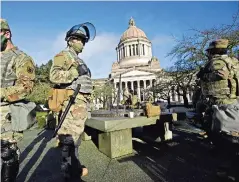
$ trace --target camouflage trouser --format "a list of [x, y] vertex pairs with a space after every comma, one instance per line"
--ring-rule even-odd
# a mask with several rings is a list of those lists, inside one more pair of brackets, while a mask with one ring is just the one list
[[11, 126], [11, 122], [6, 118], [7, 115], [10, 111], [9, 105], [4, 105], [6, 106], [2, 106], [0, 107], [1, 119], [1, 124], [0, 122], [1, 128], [1, 139], [7, 139], [7, 140], [12, 138]]
[[[74, 143], [78, 143], [79, 140], [81, 135], [84, 131], [85, 123], [86, 120], [88, 115], [87, 108], [87, 101], [88, 103], [87, 97], [83, 96], [82, 94], [78, 94], [76, 98], [75, 102], [71, 107], [61, 127], [58, 132], [58, 136], [61, 135], [68, 135], [72, 136]], [[62, 112], [63, 113], [69, 101], [70, 100], [66, 100], [65, 102], [64, 100]]]
[[6, 118], [7, 114], [10, 113], [10, 109], [9, 105], [4, 105], [6, 106], [2, 106], [0, 107], [1, 117], [1, 139], [3, 139], [8, 141], [12, 141], [16, 142], [20, 141], [23, 137], [23, 133], [22, 132], [18, 133], [20, 132], [13, 132], [12, 130], [12, 126], [11, 121]]

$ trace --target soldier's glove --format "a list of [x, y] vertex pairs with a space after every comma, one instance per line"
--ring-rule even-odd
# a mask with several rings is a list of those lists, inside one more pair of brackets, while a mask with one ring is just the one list
[[85, 75], [89, 75], [87, 76], [91, 77], [91, 73], [87, 66], [84, 64], [80, 64], [82, 65], [78, 65], [77, 69], [79, 76]]

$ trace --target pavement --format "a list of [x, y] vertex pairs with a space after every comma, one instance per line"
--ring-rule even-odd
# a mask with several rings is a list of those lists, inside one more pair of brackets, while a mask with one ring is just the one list
[[[151, 142], [143, 139], [143, 137], [137, 137], [133, 138], [133, 144], [134, 152], [132, 155], [126, 156], [112, 160], [99, 151], [93, 141], [83, 141], [80, 147], [80, 158], [82, 162], [89, 170], [88, 176], [82, 178], [83, 181], [92, 182], [149, 182], [153, 181], [164, 182], [208, 182], [219, 181], [215, 177], [216, 170], [221, 160], [220, 157], [211, 152], [213, 147], [207, 142], [197, 133], [201, 132], [192, 128], [179, 124], [173, 128], [173, 140], [169, 142], [159, 143]], [[41, 130], [33, 129], [24, 133], [24, 139], [18, 144], [21, 150], [20, 165], [20, 169], [17, 182], [59, 182], [63, 181], [60, 171], [60, 149], [55, 147], [55, 139], [49, 139], [53, 131], [47, 130], [38, 135], [37, 135]]]

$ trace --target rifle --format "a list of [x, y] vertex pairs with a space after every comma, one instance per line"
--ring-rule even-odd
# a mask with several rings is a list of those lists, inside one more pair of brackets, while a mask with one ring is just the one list
[[81, 86], [82, 85], [78, 84], [72, 96], [70, 96], [70, 99], [66, 108], [61, 118], [60, 117], [60, 121], [58, 125], [53, 134], [52, 138], [54, 138], [56, 135], [58, 131], [61, 127], [68, 112], [69, 112], [70, 108], [75, 101], [75, 99], [77, 95], [78, 94], [81, 87]]

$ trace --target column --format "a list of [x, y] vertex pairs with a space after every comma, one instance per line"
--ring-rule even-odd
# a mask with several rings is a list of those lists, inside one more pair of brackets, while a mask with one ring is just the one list
[[146, 89], [146, 80], [143, 80], [144, 85], [144, 89]]
[[128, 51], [127, 47], [129, 46], [125, 45], [125, 57], [128, 57]]
[[122, 80], [120, 84], [119, 83], [120, 95], [120, 102], [123, 98], [122, 91]]
[[118, 62], [120, 60], [119, 49], [117, 49], [117, 50]]
[[148, 47], [145, 43], [144, 45], [144, 52], [145, 54], [143, 55], [147, 56], [148, 54]]
[[120, 50], [120, 54], [122, 54], [120, 56], [122, 60], [123, 58], [123, 48], [121, 46]]
[[140, 102], [141, 100], [140, 87], [140, 82], [141, 81], [137, 80], [137, 92], [139, 100]]
[[152, 87], [152, 80], [150, 80], [150, 87]]
[[152, 46], [150, 46], [150, 56], [152, 56], [153, 55], [152, 50]]
[[140, 56], [141, 55], [140, 48], [141, 45], [138, 41], [138, 55]]
[[127, 85], [128, 81], [125, 81], [125, 88], [128, 92], [128, 83]]
[[190, 97], [188, 91], [187, 92], [186, 96], [188, 100], [189, 101], [190, 101]]
[[172, 89], [169, 94], [170, 98], [171, 103], [173, 101], [172, 94]]
[[117, 62], [119, 59], [118, 49], [116, 47], [117, 57]]
[[137, 55], [136, 48], [137, 44], [134, 44], [135, 56]]

